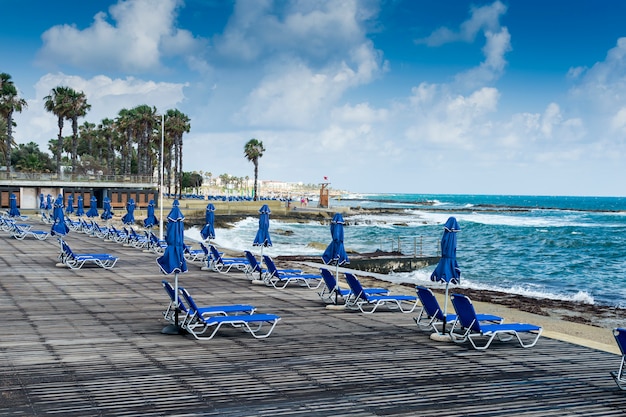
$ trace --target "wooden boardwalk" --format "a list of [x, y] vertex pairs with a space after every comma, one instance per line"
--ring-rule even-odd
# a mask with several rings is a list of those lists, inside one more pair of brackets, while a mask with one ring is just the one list
[[496, 343], [486, 352], [477, 352], [467, 346], [433, 341], [416, 327], [411, 315], [383, 312], [372, 315], [325, 309], [315, 291], [301, 288], [280, 290], [252, 284], [240, 273], [225, 275], [201, 271], [199, 265], [189, 264], [189, 272], [180, 275], [180, 281], [200, 304], [243, 303], [255, 304], [260, 312], [277, 313], [283, 318], [270, 337], [259, 341], [236, 329], [224, 329], [211, 341], [197, 341], [190, 336], [160, 334], [167, 297], [159, 282], [168, 277], [160, 274], [153, 254], [72, 232], [66, 239], [75, 252], [109, 252], [121, 257], [113, 271], [91, 268], [75, 271], [55, 267], [58, 248], [55, 239], [18, 241], [0, 231], [0, 311], [3, 327], [0, 339], [0, 416], [439, 416], [622, 416], [626, 414], [626, 394], [618, 390], [608, 373], [619, 366], [619, 356], [543, 337], [533, 349], [523, 349], [515, 344]]

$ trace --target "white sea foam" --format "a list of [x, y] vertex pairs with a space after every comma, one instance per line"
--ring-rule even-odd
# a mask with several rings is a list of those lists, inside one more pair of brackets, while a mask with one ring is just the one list
[[[460, 285], [451, 285], [451, 288], [464, 288], [478, 290], [494, 291], [498, 292], [521, 295], [533, 298], [540, 298], [558, 300], [570, 301], [588, 304], [594, 304], [595, 300], [590, 294], [585, 291], [579, 291], [574, 294], [563, 294], [555, 293], [539, 288], [526, 287], [518, 285], [507, 287], [496, 285], [487, 285], [479, 283], [466, 279], [462, 279]], [[430, 277], [435, 267], [429, 267], [407, 273], [400, 273], [390, 274], [388, 281], [396, 283], [405, 283], [422, 285], [428, 283], [429, 286], [445, 288], [445, 283], [437, 283], [430, 281]]]

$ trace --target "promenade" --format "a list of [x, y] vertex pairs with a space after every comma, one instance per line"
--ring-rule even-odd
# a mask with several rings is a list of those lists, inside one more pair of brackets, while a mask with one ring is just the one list
[[[279, 314], [282, 318], [269, 338], [258, 340], [239, 330], [223, 328], [213, 340], [197, 341], [188, 335], [162, 335], [162, 313], [169, 302], [160, 280], [175, 278], [160, 274], [154, 254], [73, 232], [65, 238], [75, 252], [107, 252], [121, 257], [114, 269], [87, 268], [71, 270], [55, 266], [59, 250], [56, 239], [19, 241], [0, 231], [0, 313], [4, 321], [0, 343], [0, 416], [440, 416], [622, 416], [626, 414], [626, 393], [619, 391], [608, 373], [618, 368], [620, 356], [542, 336], [535, 348], [523, 349], [514, 343], [495, 343], [487, 352], [474, 351], [468, 346], [434, 341], [416, 327], [411, 314], [382, 312], [371, 315], [326, 309], [314, 290], [302, 288], [275, 289], [251, 284], [242, 273], [219, 274], [200, 270], [200, 264], [189, 263], [189, 271], [179, 276], [180, 285], [187, 288], [199, 304], [245, 303], [255, 305], [258, 311]], [[34, 228], [50, 228], [35, 221]]]

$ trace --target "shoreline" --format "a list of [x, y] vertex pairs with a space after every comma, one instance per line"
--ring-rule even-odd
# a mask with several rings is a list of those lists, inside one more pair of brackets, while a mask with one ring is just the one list
[[[477, 312], [497, 315], [505, 318], [506, 323], [529, 323], [538, 325], [544, 328], [543, 336], [616, 354], [621, 354], [612, 334], [613, 328], [622, 327], [626, 319], [626, 309], [580, 303], [571, 301], [535, 298], [519, 295], [487, 290], [477, 290], [453, 286], [449, 287], [449, 294], [456, 293], [467, 295], [473, 302]], [[359, 279], [364, 287], [384, 287], [396, 294], [415, 295], [414, 284], [394, 283], [383, 279], [376, 274], [340, 267], [340, 271], [352, 271]], [[288, 261], [280, 261], [288, 266], [300, 267], [307, 272], [318, 273], [317, 269], [326, 265], [308, 262]], [[444, 308], [445, 290], [441, 284], [432, 283], [429, 287], [438, 299], [441, 307]], [[448, 302], [448, 312], [453, 311], [452, 305]]]
[[[545, 328], [544, 335], [550, 337], [592, 347], [613, 353], [619, 353], [612, 334], [612, 328], [623, 326], [626, 321], [626, 310], [607, 305], [587, 304], [573, 301], [531, 297], [515, 294], [495, 291], [458, 288], [451, 286], [450, 293], [456, 292], [468, 295], [475, 304], [478, 311], [498, 315], [505, 317], [507, 322], [526, 322], [540, 325]], [[341, 207], [329, 210], [311, 208], [304, 210], [282, 208], [279, 203], [272, 208], [271, 220], [303, 222], [317, 221], [328, 224], [335, 210], [343, 210], [345, 216], [366, 213], [402, 213], [405, 209], [385, 208], [369, 209]], [[219, 208], [215, 216], [215, 227], [227, 228], [236, 222], [248, 217], [257, 217], [259, 202], [243, 204], [231, 204], [227, 206], [229, 214], [225, 214], [226, 206]], [[376, 278], [366, 272], [354, 270], [366, 286], [385, 286], [394, 292], [399, 292], [411, 295], [415, 294], [414, 286], [410, 284], [396, 284]], [[184, 207], [187, 226], [203, 226], [206, 201], [197, 201]], [[296, 265], [313, 272], [322, 265], [311, 266], [310, 262], [286, 261], [280, 263]], [[437, 284], [429, 285], [440, 299], [442, 304], [444, 290]], [[223, 248], [227, 254], [237, 255], [241, 253], [239, 249]], [[115, 213], [120, 217], [125, 211], [119, 210]]]

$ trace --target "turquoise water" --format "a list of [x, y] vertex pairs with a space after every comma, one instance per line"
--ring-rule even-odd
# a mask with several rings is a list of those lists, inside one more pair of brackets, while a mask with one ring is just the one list
[[[428, 255], [436, 252], [443, 225], [449, 216], [456, 217], [461, 228], [458, 238], [457, 257], [462, 273], [460, 286], [489, 289], [538, 297], [556, 298], [604, 305], [626, 307], [626, 197], [568, 197], [457, 195], [373, 194], [354, 196], [331, 202], [331, 206], [344, 206], [368, 208], [394, 208], [390, 213], [346, 216], [345, 247], [361, 252], [396, 249], [399, 241], [403, 253], [421, 252]], [[263, 250], [274, 256], [282, 254], [321, 254], [320, 250], [306, 245], [311, 242], [330, 242], [329, 226], [313, 222], [301, 224], [272, 221], [270, 229], [274, 246]], [[240, 222], [232, 229], [216, 231], [218, 244], [233, 248], [250, 249], [258, 223], [257, 218], [249, 218]], [[389, 275], [389, 281], [415, 283], [426, 282], [435, 266], [407, 273]]]

